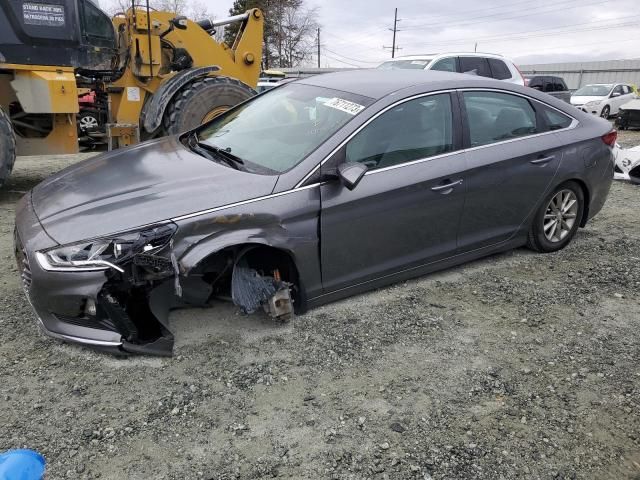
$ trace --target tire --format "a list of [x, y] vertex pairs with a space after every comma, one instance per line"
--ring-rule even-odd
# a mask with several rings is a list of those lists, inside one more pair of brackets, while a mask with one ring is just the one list
[[14, 165], [16, 156], [16, 145], [14, 132], [9, 118], [2, 108], [0, 108], [0, 187], [2, 187], [10, 175]]
[[228, 77], [217, 76], [200, 78], [189, 83], [176, 93], [166, 109], [163, 121], [163, 127], [166, 134], [178, 134], [194, 128], [214, 118], [228, 109], [253, 96], [256, 92], [248, 86], [237, 80]]
[[603, 118], [608, 119], [610, 115], [610, 109], [609, 105], [605, 105], [602, 110], [600, 116]]
[[[573, 238], [580, 225], [585, 209], [585, 197], [581, 186], [575, 182], [569, 181], [559, 186], [545, 198], [533, 219], [528, 236], [527, 246], [532, 250], [543, 253], [548, 253], [560, 250], [567, 246]], [[557, 205], [561, 206], [564, 199], [567, 199], [562, 222], [558, 223], [559, 217], [557, 211]], [[552, 227], [555, 219], [556, 228]], [[571, 200], [576, 200], [572, 205]]]

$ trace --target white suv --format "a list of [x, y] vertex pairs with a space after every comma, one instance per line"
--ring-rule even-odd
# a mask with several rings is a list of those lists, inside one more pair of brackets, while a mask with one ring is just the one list
[[435, 70], [475, 74], [481, 76], [497, 79], [524, 86], [525, 82], [523, 76], [512, 61], [498, 54], [471, 52], [473, 53], [450, 53], [415, 55], [399, 57], [385, 62], [378, 66], [379, 69], [414, 69]]

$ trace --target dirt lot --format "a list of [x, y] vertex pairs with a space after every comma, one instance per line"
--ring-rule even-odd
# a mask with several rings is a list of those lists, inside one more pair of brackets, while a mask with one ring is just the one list
[[[178, 338], [175, 358], [116, 358], [42, 337], [21, 290], [12, 255], [13, 207], [21, 193], [76, 158], [52, 157], [44, 161], [19, 159], [12, 182], [0, 193], [0, 332], [0, 450], [26, 446], [43, 452], [49, 463], [49, 479], [202, 479], [283, 477], [287, 478], [552, 479], [640, 479], [640, 187], [615, 183], [605, 209], [563, 252], [541, 256], [522, 249], [319, 308], [282, 327], [260, 317], [242, 317], [231, 306], [176, 312], [170, 317]], [[640, 135], [624, 133], [630, 146], [640, 143]]]

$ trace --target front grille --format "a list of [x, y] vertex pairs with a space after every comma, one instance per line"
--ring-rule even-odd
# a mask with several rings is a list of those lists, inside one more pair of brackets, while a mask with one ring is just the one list
[[17, 265], [18, 270], [20, 273], [23, 285], [23, 286], [27, 292], [30, 288], [32, 283], [32, 276], [28, 258], [26, 251], [19, 236], [15, 230], [14, 232], [14, 242], [15, 254]]

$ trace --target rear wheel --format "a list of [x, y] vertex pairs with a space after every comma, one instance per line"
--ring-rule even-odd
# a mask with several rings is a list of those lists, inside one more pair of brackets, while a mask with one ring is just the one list
[[15, 137], [11, 123], [6, 113], [0, 107], [0, 187], [2, 187], [10, 175], [15, 161], [15, 155], [16, 151], [15, 146]]
[[186, 85], [176, 94], [167, 108], [163, 121], [164, 130], [168, 134], [177, 134], [194, 128], [214, 118], [239, 103], [255, 95], [255, 91], [240, 81], [225, 77], [218, 76], [200, 78]]
[[579, 227], [584, 211], [584, 194], [582, 189], [576, 182], [567, 182], [554, 190], [545, 200], [533, 219], [527, 242], [528, 247], [536, 251], [545, 253], [557, 251], [569, 244]]

